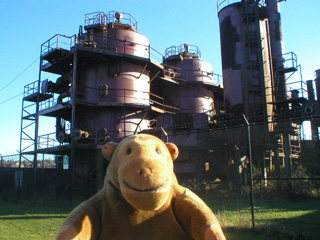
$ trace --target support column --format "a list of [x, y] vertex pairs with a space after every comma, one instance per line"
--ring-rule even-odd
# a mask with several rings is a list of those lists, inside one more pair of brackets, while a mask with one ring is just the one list
[[75, 133], [76, 127], [76, 100], [77, 96], [76, 91], [77, 87], [76, 83], [77, 79], [77, 56], [78, 54], [77, 49], [77, 45], [75, 45], [73, 51], [74, 51], [73, 62], [73, 72], [71, 90], [72, 111], [71, 122], [71, 150], [69, 162], [69, 170], [71, 186], [70, 197], [71, 202], [72, 202], [74, 191], [75, 175], [74, 177], [75, 171], [76, 153], [75, 149], [76, 145]]
[[284, 155], [284, 159], [286, 171], [286, 176], [289, 178], [291, 178], [291, 170], [292, 166], [291, 153], [290, 134], [286, 133], [283, 133], [283, 143]]

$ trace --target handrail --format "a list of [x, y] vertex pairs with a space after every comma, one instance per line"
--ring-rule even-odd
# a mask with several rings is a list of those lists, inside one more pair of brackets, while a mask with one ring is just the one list
[[[40, 111], [56, 106], [59, 102], [59, 96], [55, 95], [53, 95], [55, 96], [44, 101], [40, 102]], [[65, 104], [71, 100], [71, 98], [70, 97], [66, 97], [62, 99], [64, 101], [60, 102]]]
[[[219, 11], [221, 10], [225, 7], [229, 5], [234, 3], [238, 3], [242, 1], [240, 0], [217, 0], [217, 13], [221, 12]], [[258, 0], [257, 3], [262, 6], [265, 6], [266, 4], [265, 0]]]
[[[108, 41], [112, 40], [121, 44], [125, 55], [136, 55], [135, 51], [134, 53], [130, 53], [130, 50], [135, 50], [139, 51], [143, 48], [146, 49], [146, 53], [142, 55], [148, 58], [157, 62], [161, 62], [163, 59], [163, 55], [149, 45], [147, 45], [131, 41], [124, 41], [120, 39], [107, 37], [106, 36], [94, 35], [94, 39], [104, 41], [106, 37]], [[93, 46], [84, 44], [82, 43], [87, 42], [82, 39], [77, 40], [77, 34], [70, 37], [63, 35], [57, 34], [42, 44], [41, 49], [41, 56], [45, 56], [50, 52], [56, 49], [61, 49], [70, 50], [75, 44], [79, 44], [90, 48]], [[111, 48], [113, 49], [106, 49], [109, 51], [116, 52], [119, 50]], [[141, 49], [137, 49], [136, 45], [141, 47]], [[138, 52], [137, 56], [139, 56]]]
[[[124, 104], [137, 104], [159, 106], [159, 108], [170, 111], [175, 112], [180, 109], [175, 107], [171, 106], [165, 104], [165, 99], [152, 93], [144, 91], [140, 91], [129, 89], [107, 89], [107, 94], [102, 94], [103, 90], [100, 88], [96, 88], [85, 86], [80, 85], [78, 88], [77, 95], [76, 97], [78, 101], [83, 101], [95, 104], [100, 102], [101, 103], [114, 103], [118, 102]], [[59, 96], [55, 95], [54, 97], [40, 103], [40, 111], [48, 109], [57, 105]], [[107, 99], [109, 97], [115, 98], [115, 101], [103, 101], [103, 99]], [[72, 99], [69, 97], [65, 97], [64, 102], [65, 104]]]
[[285, 53], [281, 55], [284, 64], [288, 64], [289, 65], [285, 67], [287, 68], [292, 67], [292, 68], [296, 68], [298, 67], [297, 60], [297, 55], [293, 52], [287, 52], [289, 53]]
[[167, 58], [171, 56], [178, 55], [181, 53], [187, 52], [190, 53], [197, 55], [200, 57], [201, 57], [201, 53], [199, 47], [195, 45], [186, 44], [182, 44], [179, 46], [174, 46], [174, 45], [167, 48], [166, 47], [165, 54], [165, 58]]
[[38, 88], [38, 80], [37, 80], [33, 82], [31, 82], [31, 83], [24, 86], [24, 95], [22, 96], [26, 97], [36, 93], [38, 93], [39, 89]]
[[68, 145], [70, 143], [60, 143], [56, 138], [56, 132], [51, 133], [45, 134], [39, 136], [38, 139], [38, 144], [37, 149], [43, 149], [55, 147], [64, 145]]
[[[178, 80], [187, 81], [191, 81], [189, 80], [185, 80], [185, 78], [186, 77], [182, 76], [182, 73], [194, 72], [198, 72], [199, 74], [200, 75], [195, 77], [199, 78], [199, 76], [203, 77], [201, 81], [197, 80], [194, 81], [196, 82], [200, 82], [207, 83], [216, 84], [220, 86], [223, 86], [223, 79], [222, 75], [207, 71], [203, 71], [192, 69], [182, 69], [178, 67], [172, 66], [165, 64], [163, 64], [164, 68], [165, 68], [165, 72], [164, 72], [166, 77], [173, 78]], [[209, 78], [210, 80], [208, 81], [207, 79]], [[173, 72], [173, 77], [172, 75]]]
[[122, 13], [119, 12], [122, 15], [120, 21], [118, 19], [116, 15], [118, 12], [114, 11], [109, 11], [111, 12], [92, 12], [94, 13], [85, 14], [85, 26], [98, 25], [104, 25], [106, 24], [119, 22], [130, 25], [132, 27], [137, 30], [137, 22], [131, 14], [120, 12]]
[[[163, 55], [159, 52], [150, 46], [148, 46], [149, 50], [149, 59], [153, 60], [157, 62], [162, 62], [163, 59]], [[156, 59], [156, 60], [154, 59], [155, 57]]]
[[165, 112], [169, 111], [174, 113], [180, 110], [179, 108], [173, 106], [167, 105], [165, 104], [165, 100], [164, 98], [152, 93], [150, 93], [150, 105], [161, 109]]
[[[106, 39], [113, 42], [115, 46], [109, 45], [111, 46], [105, 46], [101, 47], [97, 46], [96, 48], [101, 49], [99, 48], [104, 49], [111, 52], [114, 52], [122, 54], [129, 56], [129, 55], [147, 58], [151, 59], [157, 62], [161, 62], [163, 59], [163, 55], [149, 45], [143, 44], [136, 42], [115, 38], [98, 35], [93, 35], [93, 39], [94, 39], [99, 42], [105, 42], [104, 40]], [[79, 39], [79, 44], [85, 46], [89, 48], [92, 48], [93, 44], [86, 44], [87, 40]]]
[[[78, 86], [77, 95], [77, 99], [80, 100], [89, 101], [86, 99], [90, 98], [90, 102], [94, 103], [103, 102], [111, 102], [113, 101], [102, 101], [104, 100], [108, 98], [109, 97], [116, 98], [118, 99], [113, 102], [127, 103], [132, 103], [133, 101], [137, 102], [141, 101], [150, 103], [149, 102], [149, 98], [145, 98], [145, 96], [149, 96], [149, 92], [133, 90], [131, 89], [114, 89], [106, 88], [108, 89], [97, 88], [81, 85]], [[135, 98], [137, 97], [132, 97], [130, 93], [134, 93], [142, 95], [144, 97]]]
[[48, 40], [41, 45], [41, 56], [45, 56], [46, 55], [50, 52], [56, 49], [60, 49], [71, 50], [71, 49], [75, 44], [77, 41], [77, 35], [69, 36], [58, 34], [56, 34]]
[[219, 13], [220, 10], [228, 5], [229, 5], [229, 0], [217, 0], [217, 12]]
[[[306, 82], [303, 81], [302, 76], [301, 69], [301, 65], [298, 65], [297, 56], [294, 52], [289, 52], [281, 55], [282, 62], [285, 67], [283, 70], [289, 69], [291, 74], [288, 76], [286, 76], [286, 83], [288, 90], [288, 92], [296, 90], [298, 90], [300, 96], [303, 97], [307, 91], [306, 88]], [[288, 80], [294, 75], [295, 71], [299, 71], [301, 75], [297, 77], [292, 80]], [[289, 95], [288, 93], [288, 98], [290, 98]]]

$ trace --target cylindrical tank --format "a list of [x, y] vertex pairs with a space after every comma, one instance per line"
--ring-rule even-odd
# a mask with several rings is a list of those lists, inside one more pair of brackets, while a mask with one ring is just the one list
[[148, 39], [143, 35], [137, 32], [137, 23], [135, 19], [129, 14], [117, 12], [112, 11], [107, 13], [99, 12], [85, 15], [85, 25], [84, 29], [88, 32], [80, 35], [84, 39], [83, 44], [88, 44], [98, 48], [105, 49], [116, 52], [120, 53], [133, 55], [146, 58], [149, 58], [150, 43]]
[[254, 113], [266, 115], [271, 110], [267, 108], [267, 99], [270, 94], [266, 89], [271, 89], [270, 65], [268, 65], [266, 60], [269, 58], [267, 49], [269, 44], [265, 43], [261, 40], [266, 39], [266, 30], [261, 31], [261, 28], [266, 28], [263, 18], [263, 14], [262, 7], [255, 1], [236, 2], [219, 9], [218, 15], [220, 27], [221, 55], [222, 59], [222, 65], [224, 88], [224, 99], [226, 103], [226, 110], [231, 113], [238, 114], [244, 113], [249, 116]]
[[[88, 53], [92, 47], [94, 53], [98, 51], [94, 49], [101, 51], [101, 57], [91, 58], [82, 64], [78, 71], [77, 78], [77, 99], [96, 107], [78, 108], [78, 116], [84, 116], [78, 119], [77, 128], [81, 131], [87, 132], [98, 138], [105, 135], [116, 141], [126, 136], [133, 134], [149, 127], [149, 121], [144, 110], [148, 108], [150, 104], [150, 83], [149, 72], [147, 69], [147, 61], [143, 63], [136, 61], [132, 61], [138, 57], [149, 58], [149, 40], [144, 36], [136, 31], [137, 23], [131, 15], [117, 12], [110, 12], [108, 13], [99, 12], [85, 15], [85, 27], [86, 33], [80, 33], [80, 39], [79, 44], [88, 47]], [[114, 52], [122, 54], [114, 54]], [[127, 54], [127, 58], [123, 57]]]
[[79, 90], [78, 95], [79, 99], [93, 103], [102, 102], [107, 102], [117, 104], [131, 104], [149, 106], [150, 102], [149, 100], [150, 84], [149, 72], [143, 66], [123, 61], [115, 62], [104, 61], [96, 63], [91, 63], [82, 67], [79, 76]]
[[193, 45], [183, 44], [179, 46], [172, 46], [166, 49], [165, 54], [164, 64], [168, 72], [173, 71], [177, 78], [182, 78], [183, 80], [195, 82], [200, 82], [213, 83], [213, 76], [212, 78], [213, 69], [211, 64], [205, 61], [201, 60], [200, 51], [198, 47]]
[[[121, 59], [102, 60], [85, 64], [81, 68], [81, 72], [79, 75], [79, 89], [78, 98], [84, 101], [95, 103], [100, 102], [107, 102], [117, 104], [131, 104], [149, 106], [149, 100], [150, 84], [149, 73], [146, 69], [146, 65], [141, 65]], [[149, 40], [144, 36], [136, 31], [137, 23], [133, 17], [129, 14], [111, 11], [107, 13], [99, 12], [85, 15], [85, 29], [87, 33], [81, 35], [82, 42], [79, 44], [88, 44], [92, 47], [140, 57], [149, 58]]]
[[166, 73], [176, 79], [186, 83], [168, 88], [163, 89], [163, 94], [167, 104], [172, 106], [176, 106], [180, 109], [179, 113], [205, 113], [209, 114], [213, 107], [213, 93], [206, 88], [205, 84], [213, 84], [212, 72], [213, 72], [211, 64], [200, 59], [200, 52], [197, 46], [187, 44], [179, 46], [173, 46], [166, 49], [165, 59], [163, 63], [166, 69]]
[[86, 117], [79, 120], [78, 128], [85, 131], [92, 132], [99, 135], [100, 131], [100, 138], [104, 134], [109, 137], [114, 141], [118, 141], [122, 138], [126, 136], [131, 135], [144, 129], [149, 129], [149, 120], [143, 117], [145, 113], [141, 111], [133, 112], [129, 109], [125, 109], [113, 107], [102, 107], [97, 109], [98, 108], [89, 109], [83, 113]]

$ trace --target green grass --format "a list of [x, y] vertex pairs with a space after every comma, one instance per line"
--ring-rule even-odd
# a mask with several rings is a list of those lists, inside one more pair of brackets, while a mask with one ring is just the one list
[[[320, 201], [312, 200], [297, 200], [293, 201], [285, 200], [264, 200], [255, 201], [255, 217], [256, 231], [252, 232], [251, 217], [251, 208], [248, 200], [214, 200], [206, 202], [211, 206], [221, 223], [228, 240], [262, 240], [307, 239], [318, 239], [320, 235]], [[55, 206], [38, 206], [25, 203], [21, 204], [17, 204], [0, 201], [0, 240], [9, 239], [16, 239], [14, 240], [27, 239], [41, 240], [48, 239], [54, 239], [60, 226], [72, 208], [65, 204], [55, 204]]]
[[62, 206], [58, 207], [40, 207], [32, 205], [26, 204], [14, 204], [0, 201], [0, 240], [7, 240], [11, 239], [18, 240], [33, 239], [35, 240], [54, 239], [57, 233], [59, 227], [62, 223], [70, 210]]
[[[254, 202], [255, 208], [254, 214], [255, 220], [255, 235], [253, 239], [258, 239], [256, 234], [266, 237], [260, 239], [319, 239], [320, 233], [320, 200], [259, 200]], [[251, 207], [249, 201], [241, 200], [219, 200], [209, 202], [209, 204], [216, 214], [227, 234], [230, 232], [244, 232], [249, 233], [252, 228], [252, 220]], [[238, 239], [231, 236], [231, 239]]]

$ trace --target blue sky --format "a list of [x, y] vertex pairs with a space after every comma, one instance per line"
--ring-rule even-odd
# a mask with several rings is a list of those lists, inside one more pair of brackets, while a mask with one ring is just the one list
[[[220, 40], [216, 4], [216, 0], [164, 0], [160, 1], [144, 0], [119, 0], [115, 1], [105, 0], [86, 1], [80, 0], [0, 0], [0, 25], [1, 29], [0, 48], [1, 61], [0, 66], [0, 130], [1, 134], [0, 143], [0, 155], [16, 154], [19, 147], [21, 120], [22, 95], [11, 100], [7, 100], [22, 93], [24, 86], [38, 79], [39, 71], [39, 60], [32, 64], [40, 56], [40, 45], [56, 34], [72, 35], [78, 33], [79, 25], [84, 25], [84, 14], [100, 11], [119, 11], [132, 14], [138, 23], [138, 31], [146, 36], [150, 41], [152, 47], [163, 54], [167, 47], [187, 43], [196, 45], [201, 49], [202, 59], [211, 63], [215, 73], [221, 74]], [[319, 18], [320, 0], [289, 0], [281, 3], [282, 23], [286, 52], [295, 52], [298, 56], [298, 63], [302, 65], [303, 80], [314, 79], [314, 70], [319, 69], [320, 44]], [[17, 78], [18, 75], [31, 65], [28, 69]]]

